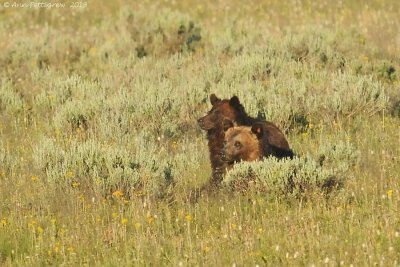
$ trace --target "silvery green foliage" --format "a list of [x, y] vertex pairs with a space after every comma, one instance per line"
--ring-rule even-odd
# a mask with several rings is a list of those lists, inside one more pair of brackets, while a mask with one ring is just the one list
[[[46, 138], [42, 140], [34, 150], [34, 159], [36, 167], [45, 171], [49, 182], [55, 184], [69, 186], [72, 181], [78, 181], [95, 191], [105, 194], [117, 189], [130, 193], [133, 190], [139, 190], [154, 195], [163, 194], [166, 188], [177, 183], [184, 183], [187, 176], [198, 170], [199, 154], [188, 155], [190, 149], [197, 150], [194, 144], [185, 144], [185, 148], [172, 154], [165, 146], [157, 145], [147, 137], [139, 135], [130, 142], [135, 144], [130, 148], [122, 144], [114, 144], [100, 143], [93, 140], [82, 142], [73, 141], [66, 146], [58, 144], [54, 140]], [[73, 173], [73, 177], [68, 177], [68, 173]]]
[[6, 145], [0, 140], [0, 179], [7, 176], [14, 175], [16, 171], [20, 169], [21, 165], [20, 157], [19, 153], [12, 153], [10, 152], [10, 148]]
[[[254, 118], [261, 111], [283, 130], [294, 129], [292, 117], [299, 116], [309, 121], [326, 121], [354, 116], [368, 116], [383, 109], [388, 102], [383, 87], [374, 71], [374, 62], [361, 72], [353, 71], [360, 62], [358, 55], [345, 52], [348, 46], [355, 52], [357, 34], [327, 31], [320, 28], [298, 32], [290, 32], [277, 38], [265, 28], [261, 30], [247, 20], [228, 18], [212, 32], [192, 21], [189, 15], [164, 9], [160, 11], [153, 7], [145, 12], [138, 12], [130, 7], [125, 7], [112, 20], [105, 18], [97, 25], [76, 33], [76, 38], [62, 37], [56, 28], [44, 27], [38, 35], [31, 38], [15, 37], [17, 45], [0, 55], [0, 62], [9, 62], [19, 72], [29, 74], [25, 78], [35, 85], [32, 95], [32, 118], [43, 118], [51, 133], [56, 133], [58, 139], [49, 139], [45, 133], [35, 149], [35, 166], [47, 172], [49, 181], [57, 181], [71, 171], [82, 181], [87, 181], [92, 187], [103, 191], [124, 184], [132, 188], [142, 187], [159, 193], [166, 184], [184, 184], [189, 175], [210, 175], [199, 170], [199, 166], [209, 166], [206, 141], [195, 120], [210, 109], [209, 94], [215, 93], [225, 99], [237, 94], [248, 112]], [[327, 146], [315, 158], [317, 165], [312, 160], [289, 163], [285, 161], [271, 164], [282, 169], [282, 173], [291, 173], [290, 168], [299, 168], [310, 173], [313, 167], [320, 178], [330, 176], [323, 172], [346, 172], [354, 159], [346, 154], [346, 147], [339, 144], [334, 148]], [[3, 81], [0, 93], [0, 112], [15, 113], [24, 109], [24, 101], [9, 81]], [[202, 37], [198, 51], [188, 43], [198, 33], [198, 26]], [[321, 168], [317, 168], [323, 154], [325, 159]], [[172, 142], [177, 142], [176, 148], [171, 147]]]
[[327, 110], [333, 111], [337, 114], [342, 114], [348, 117], [363, 113], [368, 115], [373, 114], [383, 109], [387, 103], [387, 97], [385, 96], [382, 84], [371, 77], [360, 77], [343, 74], [337, 74], [332, 77], [331, 88], [331, 92], [329, 95], [331, 99], [330, 102], [326, 101]]
[[252, 116], [256, 116], [259, 111], [264, 111], [268, 119], [274, 122], [284, 129], [289, 127], [293, 116], [301, 114], [314, 120], [327, 119], [333, 119], [339, 116], [355, 116], [359, 114], [371, 115], [383, 109], [388, 102], [382, 85], [376, 78], [376, 74], [356, 75], [352, 72], [354, 62], [358, 60], [347, 56], [341, 52], [343, 47], [340, 34], [334, 35], [320, 29], [316, 29], [298, 34], [288, 34], [284, 44], [266, 37], [261, 45], [255, 42], [250, 52], [245, 47], [241, 53], [236, 53], [224, 68], [209, 68], [208, 80], [215, 83], [213, 92], [226, 97], [237, 94]]
[[[173, 47], [175, 42], [182, 44], [178, 32], [181, 26], [187, 30], [190, 24], [190, 18], [184, 14], [165, 12], [155, 20], [149, 19], [148, 14], [138, 14], [128, 7], [120, 11], [117, 25], [112, 28], [105, 22], [100, 25], [100, 29], [91, 29], [88, 35], [92, 40], [81, 40], [84, 44], [80, 50], [70, 41], [69, 56], [79, 54], [79, 61], [73, 61], [83, 75], [60, 73], [51, 68], [35, 70], [31, 79], [43, 89], [35, 98], [33, 110], [51, 107], [50, 121], [56, 129], [69, 134], [69, 129], [84, 124], [96, 134], [102, 135], [103, 125], [118, 132], [118, 121], [123, 120], [120, 131], [131, 131], [136, 128], [145, 128], [155, 134], [177, 137], [189, 130], [196, 131], [196, 125], [192, 123], [209, 108], [208, 95], [214, 93], [226, 99], [234, 94], [238, 95], [250, 115], [255, 116], [262, 110], [268, 119], [284, 130], [292, 126], [294, 116], [302, 116], [310, 120], [334, 119], [341, 116], [371, 115], [383, 109], [387, 102], [383, 87], [373, 74], [357, 75], [353, 72], [353, 65], [359, 60], [343, 53], [342, 41], [350, 42], [351, 35], [335, 34], [318, 28], [299, 33], [289, 33], [286, 38], [276, 38], [260, 33], [257, 29], [242, 21], [228, 20], [219, 34], [204, 32], [204, 54], [190, 56]], [[149, 55], [139, 58], [132, 47], [143, 46]], [[146, 27], [140, 29], [135, 25], [142, 25], [145, 21]], [[97, 68], [89, 68], [88, 63], [95, 64]], [[226, 56], [226, 61], [214, 59]], [[116, 29], [119, 37], [114, 37]]]
[[228, 172], [223, 183], [230, 187], [237, 188], [246, 188], [249, 181], [253, 182], [258, 190], [265, 191], [272, 194], [286, 194], [294, 192], [296, 193], [305, 191], [306, 190], [316, 190], [334, 176], [334, 174], [331, 170], [321, 169], [317, 162], [310, 159], [295, 158], [292, 160], [288, 159], [278, 160], [275, 158], [270, 157], [261, 161], [253, 162], [243, 162], [236, 164], [232, 170]]
[[388, 102], [381, 83], [371, 76], [356, 76], [349, 72], [333, 72], [328, 69], [321, 71], [315, 62], [299, 62], [283, 56], [277, 59], [271, 49], [256, 49], [250, 54], [236, 56], [222, 73], [222, 77], [216, 86], [216, 92], [228, 98], [231, 94], [237, 94], [251, 115], [256, 116], [259, 111], [264, 111], [268, 119], [275, 122], [286, 130], [290, 125], [290, 118], [297, 114], [303, 114], [314, 119], [335, 118], [342, 115], [347, 116], [355, 116], [359, 114], [371, 115], [383, 109]]
[[48, 116], [54, 115], [51, 121], [55, 129], [59, 131], [64, 131], [68, 133], [72, 130], [76, 130], [78, 128], [87, 129], [92, 118], [97, 113], [104, 107], [104, 100], [106, 97], [102, 88], [98, 83], [84, 79], [80, 76], [76, 75], [69, 76], [63, 79], [59, 78], [54, 79], [52, 76], [56, 73], [49, 71], [39, 72], [33, 74], [33, 80], [41, 80], [38, 76], [43, 74], [43, 80], [47, 81], [41, 93], [34, 97], [35, 108], [37, 111], [44, 110], [50, 110], [50, 113], [44, 114]]
[[257, 189], [268, 192], [272, 194], [286, 193], [300, 193], [325, 189], [330, 189], [333, 187], [342, 185], [350, 175], [349, 171], [351, 167], [358, 163], [359, 159], [359, 152], [355, 150], [352, 145], [344, 143], [340, 143], [336, 145], [325, 146], [320, 149], [318, 162], [309, 156], [303, 158], [297, 157], [293, 159], [285, 159], [281, 160], [271, 157], [255, 162], [243, 162], [236, 164], [232, 170], [228, 172], [224, 180], [224, 184], [230, 187], [237, 188], [247, 188], [249, 183], [253, 183]]
[[355, 166], [359, 163], [361, 155], [359, 151], [349, 142], [340, 141], [336, 143], [329, 143], [331, 142], [324, 143], [319, 147], [316, 154], [316, 158], [320, 164], [325, 168], [331, 168], [335, 173], [339, 173], [342, 175], [349, 171], [351, 167]]
[[24, 102], [22, 98], [13, 88], [13, 86], [11, 80], [3, 79], [1, 80], [0, 91], [0, 112], [6, 111], [4, 112], [12, 114], [23, 111], [24, 107]]
[[84, 129], [88, 129], [90, 121], [94, 115], [95, 111], [98, 107], [94, 103], [93, 101], [87, 102], [80, 100], [71, 100], [66, 103], [59, 108], [56, 112], [53, 119], [53, 123], [55, 128], [69, 131], [78, 129], [79, 128]]
[[50, 109], [55, 109], [73, 100], [85, 101], [89, 100], [93, 101], [92, 97], [95, 97], [99, 95], [99, 85], [84, 79], [78, 75], [73, 75], [65, 77], [54, 71], [47, 70], [32, 72], [32, 79], [35, 83], [39, 83], [43, 87], [41, 93], [35, 96], [35, 104], [39, 107]]
[[10, 168], [12, 164], [12, 160], [6, 150], [3, 143], [1, 141], [0, 143], [0, 179], [4, 176], [10, 172]]

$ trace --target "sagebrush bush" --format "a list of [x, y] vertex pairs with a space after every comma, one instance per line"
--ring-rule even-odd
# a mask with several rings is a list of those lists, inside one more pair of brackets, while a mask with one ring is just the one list
[[251, 188], [268, 194], [277, 195], [281, 194], [286, 195], [288, 194], [301, 195], [313, 192], [330, 192], [333, 188], [341, 187], [351, 176], [351, 168], [359, 162], [359, 152], [350, 144], [341, 142], [335, 145], [327, 144], [320, 148], [317, 160], [310, 156], [279, 160], [275, 158], [271, 157], [255, 162], [243, 162], [236, 164], [232, 170], [228, 172], [223, 183], [234, 190], [241, 190]]
[[224, 184], [236, 191], [246, 190], [250, 187], [251, 189], [265, 193], [268, 196], [277, 196], [294, 194], [295, 195], [313, 192], [321, 190], [323, 185], [335, 178], [334, 172], [320, 167], [317, 162], [310, 159], [295, 158], [291, 160], [284, 159], [279, 161], [275, 158], [268, 158], [261, 161], [253, 162], [242, 162], [235, 165], [233, 169], [229, 171], [224, 179]]
[[350, 170], [353, 167], [359, 164], [361, 156], [359, 149], [358, 151], [355, 146], [349, 142], [340, 141], [336, 143], [327, 142], [323, 143], [317, 150], [315, 154], [315, 158], [319, 163], [319, 165], [325, 168], [329, 168], [333, 169], [336, 173], [344, 174]]
[[14, 155], [11, 155], [11, 154], [5, 146], [3, 142], [0, 141], [0, 180], [5, 178], [9, 176], [15, 172], [18, 165], [18, 162]]
[[164, 146], [157, 146], [148, 141], [145, 136], [134, 138], [133, 145], [128, 148], [122, 144], [115, 144], [100, 143], [93, 140], [82, 142], [71, 140], [66, 146], [59, 144], [54, 140], [47, 138], [43, 139], [34, 150], [35, 166], [46, 173], [47, 181], [54, 185], [69, 188], [76, 183], [104, 196], [109, 195], [116, 190], [120, 190], [129, 195], [134, 192], [141, 192], [155, 196], [164, 194], [167, 187], [172, 186], [176, 183], [185, 184], [185, 179], [193, 175], [193, 171], [199, 168], [200, 155], [194, 151], [190, 157], [186, 154], [191, 152], [187, 148], [193, 148], [196, 152], [196, 147], [189, 144], [185, 144], [185, 148], [182, 152], [176, 149], [177, 144], [173, 144], [171, 148], [177, 152], [173, 153], [168, 152]]
[[16, 92], [13, 88], [12, 81], [4, 78], [1, 80], [0, 91], [0, 111], [4, 111], [12, 115], [13, 114], [21, 112], [24, 110], [25, 103], [20, 94]]

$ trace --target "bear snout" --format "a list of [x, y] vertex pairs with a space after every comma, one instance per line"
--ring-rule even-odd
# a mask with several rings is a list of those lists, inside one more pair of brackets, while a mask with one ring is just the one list
[[198, 119], [197, 122], [200, 127], [200, 128], [205, 129], [205, 126], [204, 117], [202, 117]]
[[214, 124], [210, 123], [209, 119], [205, 118], [207, 117], [202, 117], [197, 120], [198, 124], [199, 125], [201, 129], [206, 130], [208, 130], [213, 129], [213, 125]]
[[219, 155], [221, 160], [225, 162], [229, 162], [230, 160], [224, 150], [220, 151]]

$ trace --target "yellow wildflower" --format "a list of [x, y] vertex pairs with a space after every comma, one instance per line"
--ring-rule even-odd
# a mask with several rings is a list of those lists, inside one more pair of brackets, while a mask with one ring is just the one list
[[387, 191], [387, 196], [390, 200], [391, 199], [393, 194], [393, 189], [392, 191], [391, 189]]
[[192, 220], [192, 216], [189, 214], [188, 213], [185, 217], [185, 219], [187, 222], [191, 222]]
[[123, 192], [116, 190], [118, 191], [113, 192], [112, 195], [112, 196], [117, 197], [123, 197], [124, 196]]
[[124, 226], [125, 225], [128, 223], [128, 219], [126, 218], [122, 218], [121, 222]]
[[174, 150], [177, 149], [178, 145], [176, 141], [172, 142], [172, 145], [171, 145]]
[[61, 236], [65, 236], [65, 235], [67, 231], [67, 229], [63, 227], [59, 230], [60, 237]]
[[35, 175], [31, 177], [31, 180], [34, 182], [38, 181], [39, 177], [38, 179], [38, 176]]
[[75, 181], [71, 183], [71, 186], [74, 188], [76, 188], [80, 186], [80, 183], [76, 181]]
[[2, 226], [6, 226], [8, 223], [8, 222], [7, 218], [2, 218], [1, 222]]
[[150, 215], [148, 217], [147, 215], [147, 220], [148, 224], [152, 224], [154, 220], [154, 217]]
[[29, 224], [28, 222], [28, 227], [34, 227], [36, 225], [36, 221], [34, 220], [32, 220]]

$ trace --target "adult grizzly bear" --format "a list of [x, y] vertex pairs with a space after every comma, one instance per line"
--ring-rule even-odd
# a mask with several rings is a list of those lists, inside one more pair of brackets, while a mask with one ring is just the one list
[[270, 154], [279, 158], [288, 156], [293, 158], [293, 153], [284, 135], [275, 125], [270, 122], [248, 116], [236, 95], [229, 99], [220, 99], [214, 94], [210, 94], [210, 101], [212, 105], [211, 110], [204, 116], [198, 119], [198, 124], [202, 129], [207, 131], [208, 144], [212, 169], [212, 183], [219, 184], [222, 180], [228, 166], [227, 162], [223, 161], [221, 158], [221, 153], [223, 148], [224, 138], [223, 120], [227, 118], [237, 125], [240, 126], [251, 126], [258, 122], [263, 125], [262, 129], [266, 136], [265, 142], [275, 149], [275, 150]]

